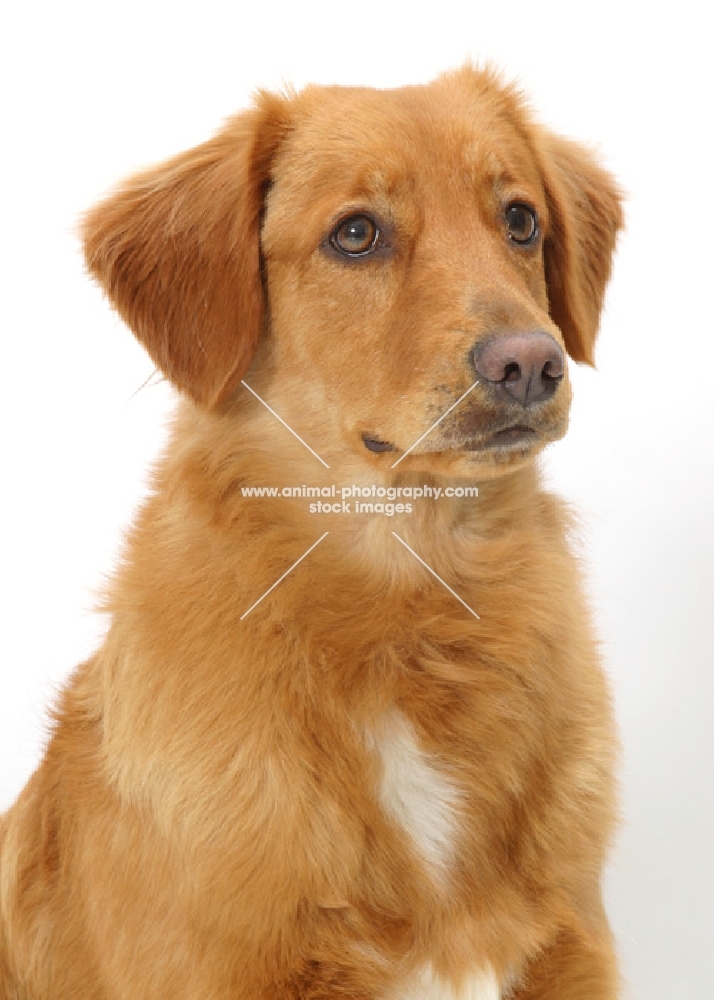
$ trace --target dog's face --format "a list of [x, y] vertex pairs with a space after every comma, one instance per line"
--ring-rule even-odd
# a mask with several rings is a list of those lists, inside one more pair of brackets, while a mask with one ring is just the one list
[[501, 86], [492, 74], [465, 69], [426, 86], [387, 91], [315, 87], [289, 99], [263, 95], [254, 110], [234, 119], [213, 141], [134, 181], [88, 217], [85, 232], [89, 264], [161, 368], [200, 404], [214, 406], [227, 401], [250, 366], [278, 410], [313, 429], [314, 446], [387, 468], [410, 448], [402, 468], [488, 476], [521, 464], [566, 430], [570, 393], [565, 355], [589, 362], [620, 216], [619, 200], [611, 180], [582, 149], [534, 127], [515, 92]]

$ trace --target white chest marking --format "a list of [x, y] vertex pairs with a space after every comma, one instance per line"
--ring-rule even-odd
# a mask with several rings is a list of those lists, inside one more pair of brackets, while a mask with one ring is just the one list
[[437, 767], [419, 746], [411, 722], [400, 713], [394, 712], [373, 735], [371, 740], [383, 763], [383, 775], [379, 792], [381, 804], [387, 814], [405, 830], [428, 865], [440, 875], [445, 874], [454, 851], [459, 790]]
[[463, 980], [459, 989], [455, 989], [451, 984], [447, 983], [436, 974], [431, 964], [427, 962], [410, 980], [408, 984], [391, 994], [388, 1000], [500, 1000], [501, 992], [497, 981], [492, 971], [488, 968], [469, 975]]

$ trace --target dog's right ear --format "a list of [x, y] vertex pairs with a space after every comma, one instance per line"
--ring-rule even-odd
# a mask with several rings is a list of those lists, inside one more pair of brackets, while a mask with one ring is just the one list
[[211, 407], [229, 395], [250, 363], [261, 327], [264, 303], [261, 275], [260, 234], [264, 199], [274, 155], [290, 128], [288, 99], [261, 93], [254, 108], [233, 118], [213, 139], [131, 179], [86, 215], [82, 230], [87, 265], [121, 315], [147, 349], [154, 362], [175, 385], [201, 404]]

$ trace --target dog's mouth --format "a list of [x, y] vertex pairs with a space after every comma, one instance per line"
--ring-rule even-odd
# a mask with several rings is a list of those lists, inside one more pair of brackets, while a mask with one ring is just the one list
[[461, 442], [456, 446], [455, 450], [474, 451], [527, 449], [531, 447], [541, 439], [541, 435], [532, 427], [521, 424], [515, 424], [475, 439], [467, 439]]
[[[488, 452], [527, 451], [541, 441], [556, 436], [555, 432], [545, 434], [526, 424], [515, 424], [475, 437], [464, 437], [429, 446], [420, 447], [415, 454], [421, 454], [445, 452]], [[368, 434], [362, 434], [363, 445], [370, 451], [376, 453], [403, 451], [392, 443]]]

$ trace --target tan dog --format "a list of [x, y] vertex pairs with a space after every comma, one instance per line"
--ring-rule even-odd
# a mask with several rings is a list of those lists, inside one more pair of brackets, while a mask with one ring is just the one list
[[[518, 95], [490, 73], [466, 68], [428, 85], [391, 91], [313, 87], [289, 98], [265, 94], [208, 142], [131, 181], [88, 215], [83, 229], [89, 268], [164, 373], [184, 393], [171, 439], [106, 600], [112, 623], [104, 646], [75, 673], [63, 695], [45, 760], [1, 825], [0, 996], [14, 1000], [318, 1000], [614, 999], [618, 980], [598, 883], [613, 824], [613, 724], [560, 504], [540, 488], [534, 456], [566, 430], [570, 393], [564, 353], [589, 362], [621, 213], [615, 185], [584, 150], [535, 126]], [[302, 486], [328, 493], [333, 486], [365, 489], [375, 509], [312, 514]], [[268, 499], [245, 494], [261, 487], [299, 487], [300, 496]]]

